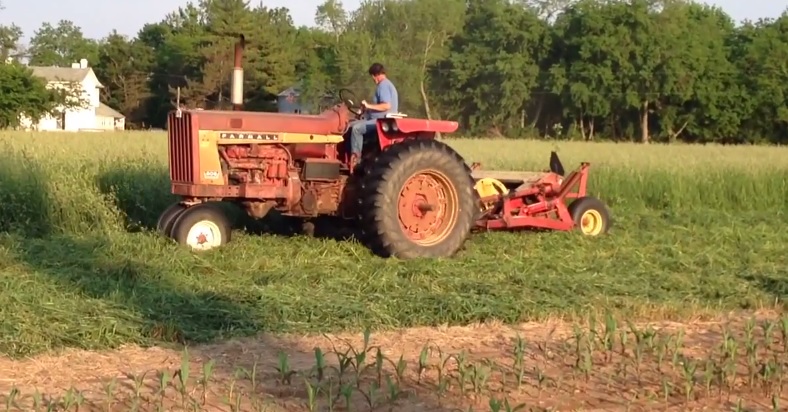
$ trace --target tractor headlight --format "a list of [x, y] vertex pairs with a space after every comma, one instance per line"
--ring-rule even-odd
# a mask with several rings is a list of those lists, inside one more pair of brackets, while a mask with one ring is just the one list
[[395, 132], [399, 131], [398, 130], [396, 122], [393, 122], [392, 120], [391, 125], [391, 130]]
[[390, 128], [390, 123], [386, 122], [383, 122], [381, 126], [383, 132], [389, 132], [391, 127]]

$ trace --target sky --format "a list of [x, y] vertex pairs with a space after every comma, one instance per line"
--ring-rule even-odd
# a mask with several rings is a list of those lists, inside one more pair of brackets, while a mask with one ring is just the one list
[[[0, 11], [0, 25], [14, 23], [23, 29], [26, 43], [43, 22], [55, 23], [61, 19], [70, 20], [81, 27], [86, 37], [102, 38], [115, 29], [122, 34], [134, 36], [143, 25], [150, 22], [158, 22], [167, 14], [188, 3], [188, 0], [0, 0], [6, 9]], [[761, 17], [777, 17], [788, 8], [788, 0], [705, 0], [709, 4], [715, 4], [721, 7], [737, 21], [747, 19], [756, 20]], [[287, 7], [296, 25], [313, 25], [316, 8], [324, 0], [252, 0], [250, 4], [256, 4], [260, 1], [268, 7]], [[342, 0], [346, 9], [354, 9], [359, 5], [360, 0]]]

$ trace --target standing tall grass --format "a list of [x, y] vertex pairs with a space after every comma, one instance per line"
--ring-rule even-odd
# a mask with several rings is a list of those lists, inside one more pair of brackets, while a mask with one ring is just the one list
[[[38, 235], [54, 232], [81, 233], [87, 231], [123, 230], [140, 222], [150, 225], [174, 198], [169, 194], [166, 135], [162, 132], [88, 133], [15, 133], [0, 134], [0, 142], [5, 149], [0, 158], [0, 213], [7, 218], [0, 223], [0, 228]], [[733, 212], [741, 211], [782, 212], [788, 208], [788, 148], [719, 146], [657, 145], [476, 139], [447, 139], [448, 143], [457, 149], [469, 162], [480, 161], [486, 169], [539, 170], [546, 168], [550, 150], [557, 150], [567, 169], [575, 168], [582, 160], [592, 164], [589, 190], [618, 210], [653, 209], [677, 213], [689, 209], [706, 209]]]
[[628, 143], [603, 143], [465, 139], [448, 139], [447, 142], [457, 149], [469, 161], [481, 161], [486, 169], [518, 170], [527, 169], [540, 170], [547, 169], [550, 151], [557, 151], [567, 171], [586, 161], [591, 163], [589, 190], [615, 207], [656, 209], [660, 210], [711, 209], [731, 212], [744, 211], [783, 211], [788, 209], [788, 147], [700, 145], [647, 145]]
[[3, 230], [21, 231], [29, 234], [40, 235], [54, 232], [81, 233], [87, 231], [110, 231], [123, 230], [131, 223], [139, 221], [153, 222], [173, 199], [169, 192], [166, 137], [163, 133], [108, 133], [104, 134], [38, 133], [9, 133], [0, 136], [0, 142], [6, 149], [0, 157], [0, 214], [7, 217], [0, 225]]

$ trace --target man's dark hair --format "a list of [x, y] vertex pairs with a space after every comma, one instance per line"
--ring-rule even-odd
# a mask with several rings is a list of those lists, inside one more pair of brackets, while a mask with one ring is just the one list
[[379, 63], [373, 63], [370, 67], [368, 71], [370, 75], [374, 76], [386, 73], [383, 65]]

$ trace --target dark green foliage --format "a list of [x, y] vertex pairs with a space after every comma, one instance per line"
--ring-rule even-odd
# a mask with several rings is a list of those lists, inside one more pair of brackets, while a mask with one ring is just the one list
[[[241, 0], [220, 0], [192, 2], [155, 23], [148, 24], [132, 40], [114, 33], [98, 42], [83, 37], [79, 28], [66, 20], [36, 31], [29, 53], [34, 64], [65, 64], [86, 56], [106, 87], [101, 99], [126, 114], [130, 125], [163, 127], [167, 112], [173, 108], [177, 87], [184, 106], [217, 109], [228, 108], [234, 38], [243, 33], [249, 41], [245, 58], [245, 97], [249, 110], [276, 110], [275, 95], [300, 80], [303, 104], [314, 107], [324, 103], [324, 96], [344, 86], [364, 97], [374, 88], [365, 71], [374, 60], [384, 63], [400, 92], [400, 109], [413, 116], [458, 119], [463, 134], [544, 137], [567, 139], [661, 142], [787, 143], [788, 131], [788, 72], [783, 68], [788, 57], [788, 15], [736, 25], [720, 8], [676, 0], [631, 0], [625, 1], [573, 0], [384, 0], [363, 3], [356, 11], [345, 10], [339, 0], [327, 0], [315, 12], [317, 27], [295, 27], [286, 9], [265, 7]], [[0, 29], [0, 45], [4, 56], [16, 55], [19, 29], [13, 26]]]
[[0, 64], [0, 128], [19, 127], [24, 115], [30, 120], [37, 120], [48, 114], [56, 114], [59, 107], [69, 107], [85, 103], [81, 98], [67, 99], [74, 96], [70, 87], [65, 87], [61, 89], [47, 89], [44, 81], [34, 76], [31, 70], [19, 63]]

